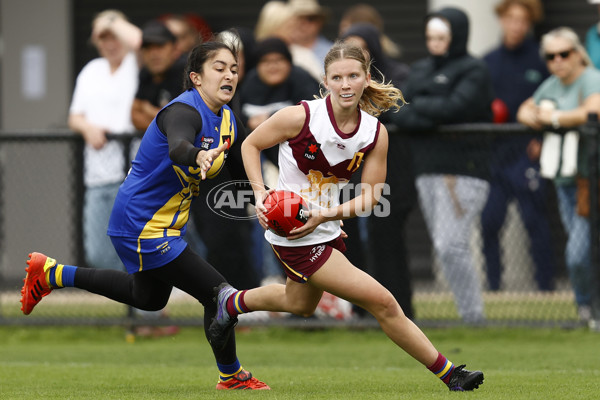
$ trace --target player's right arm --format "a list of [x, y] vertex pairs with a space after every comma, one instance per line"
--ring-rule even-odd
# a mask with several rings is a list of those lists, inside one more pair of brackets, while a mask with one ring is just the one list
[[267, 193], [263, 179], [261, 166], [260, 155], [261, 151], [272, 147], [295, 137], [299, 134], [306, 120], [306, 114], [303, 106], [297, 105], [284, 108], [277, 112], [264, 122], [259, 125], [244, 141], [241, 148], [243, 161], [246, 172], [253, 189], [256, 201], [255, 205], [260, 222], [265, 228], [267, 219], [263, 214], [267, 211], [263, 205], [263, 201]]

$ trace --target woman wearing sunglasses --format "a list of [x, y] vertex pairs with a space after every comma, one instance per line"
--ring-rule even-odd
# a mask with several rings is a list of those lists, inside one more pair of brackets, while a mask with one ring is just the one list
[[[534, 129], [550, 128], [556, 130], [563, 128], [576, 128], [586, 122], [589, 113], [600, 113], [600, 72], [594, 68], [587, 53], [575, 32], [571, 28], [560, 27], [544, 35], [541, 42], [541, 51], [551, 76], [544, 81], [531, 97], [521, 105], [517, 114], [518, 121]], [[567, 267], [574, 292], [580, 318], [583, 322], [589, 321], [591, 296], [590, 229], [589, 221], [583, 216], [577, 213], [577, 192], [576, 177], [585, 172], [584, 165], [586, 159], [577, 159], [578, 147], [583, 147], [575, 130], [562, 135], [546, 132], [541, 147], [536, 150], [540, 158], [542, 176], [553, 180], [557, 193], [560, 216], [568, 237], [565, 253]]]

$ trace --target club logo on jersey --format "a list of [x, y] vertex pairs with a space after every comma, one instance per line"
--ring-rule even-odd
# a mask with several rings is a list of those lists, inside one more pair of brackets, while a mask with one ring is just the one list
[[[301, 189], [300, 192], [301, 196], [309, 201], [317, 204], [322, 207], [327, 208], [331, 207], [333, 204], [332, 198], [339, 195], [338, 188], [340, 181], [337, 177], [329, 172], [326, 177], [321, 171], [311, 169], [306, 176], [310, 186], [309, 188]], [[345, 183], [348, 180], [341, 180]]]
[[212, 137], [204, 137], [204, 135], [201, 139], [201, 141], [200, 148], [204, 150], [209, 150], [215, 139]]
[[344, 150], [346, 148], [344, 144], [342, 143], [338, 143], [340, 142], [336, 143], [336, 147], [339, 149]]
[[304, 157], [312, 161], [315, 160], [319, 151], [321, 144], [314, 141], [309, 141], [305, 150]]
[[227, 142], [227, 147], [224, 152], [225, 158], [227, 158], [229, 150], [231, 146], [231, 135], [222, 135], [222, 137], [223, 143]]

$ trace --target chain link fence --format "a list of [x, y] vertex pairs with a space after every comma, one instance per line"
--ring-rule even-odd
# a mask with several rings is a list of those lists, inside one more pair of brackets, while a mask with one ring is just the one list
[[[34, 132], [0, 132], [0, 324], [91, 324], [129, 325], [150, 324], [202, 325], [202, 307], [191, 296], [174, 289], [168, 307], [169, 317], [147, 320], [131, 312], [128, 307], [96, 295], [70, 288], [52, 292], [27, 318], [21, 314], [19, 302], [26, 258], [31, 251], [40, 251], [66, 264], [85, 265], [82, 240], [83, 166], [83, 143], [80, 137], [69, 131], [54, 130]], [[492, 287], [483, 244], [480, 211], [474, 217], [467, 244], [472, 256], [472, 274], [481, 294], [486, 319], [475, 321], [479, 325], [508, 326], [512, 325], [559, 326], [575, 326], [580, 324], [572, 288], [565, 267], [565, 246], [567, 238], [560, 220], [555, 191], [551, 181], [543, 181], [543, 189], [550, 235], [546, 251], [553, 264], [552, 269], [537, 265], [532, 253], [532, 240], [517, 203], [511, 199], [498, 238], [502, 269], [497, 287]], [[442, 262], [429, 235], [422, 204], [417, 199], [398, 238], [406, 248], [415, 320], [421, 325], [441, 325], [466, 323], [457, 310], [456, 290], [450, 286], [449, 271], [443, 271]], [[258, 313], [241, 319], [240, 324], [310, 326], [369, 326], [377, 324], [372, 318], [359, 316], [347, 303], [326, 296], [315, 318], [305, 319], [282, 314]], [[476, 124], [445, 127], [427, 134], [430, 138], [464, 140], [471, 146], [478, 146], [484, 160], [491, 162], [491, 151], [498, 138], [518, 139], [534, 133], [519, 125]], [[414, 158], [422, 159], [436, 153], [414, 147], [415, 134], [406, 137]], [[363, 237], [366, 271], [374, 259], [368, 241]], [[551, 286], [540, 286], [540, 273], [550, 274]], [[465, 155], [448, 151], [447, 155], [461, 160]], [[358, 234], [363, 236], [365, 224], [361, 221]], [[133, 136], [118, 135], [129, 144]], [[593, 212], [591, 218], [596, 218], [592, 226], [597, 227], [597, 213]], [[597, 238], [591, 249], [597, 253]], [[455, 229], [448, 220], [446, 229]], [[390, 127], [391, 135], [400, 135]], [[390, 168], [388, 175], [396, 172]]]

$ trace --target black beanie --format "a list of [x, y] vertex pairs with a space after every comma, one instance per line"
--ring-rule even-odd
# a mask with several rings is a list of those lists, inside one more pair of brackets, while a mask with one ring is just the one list
[[256, 46], [256, 61], [259, 62], [261, 58], [267, 54], [272, 53], [277, 53], [282, 54], [291, 64], [292, 60], [292, 56], [286, 43], [282, 40], [278, 38], [274, 37], [270, 37], [259, 42]]

